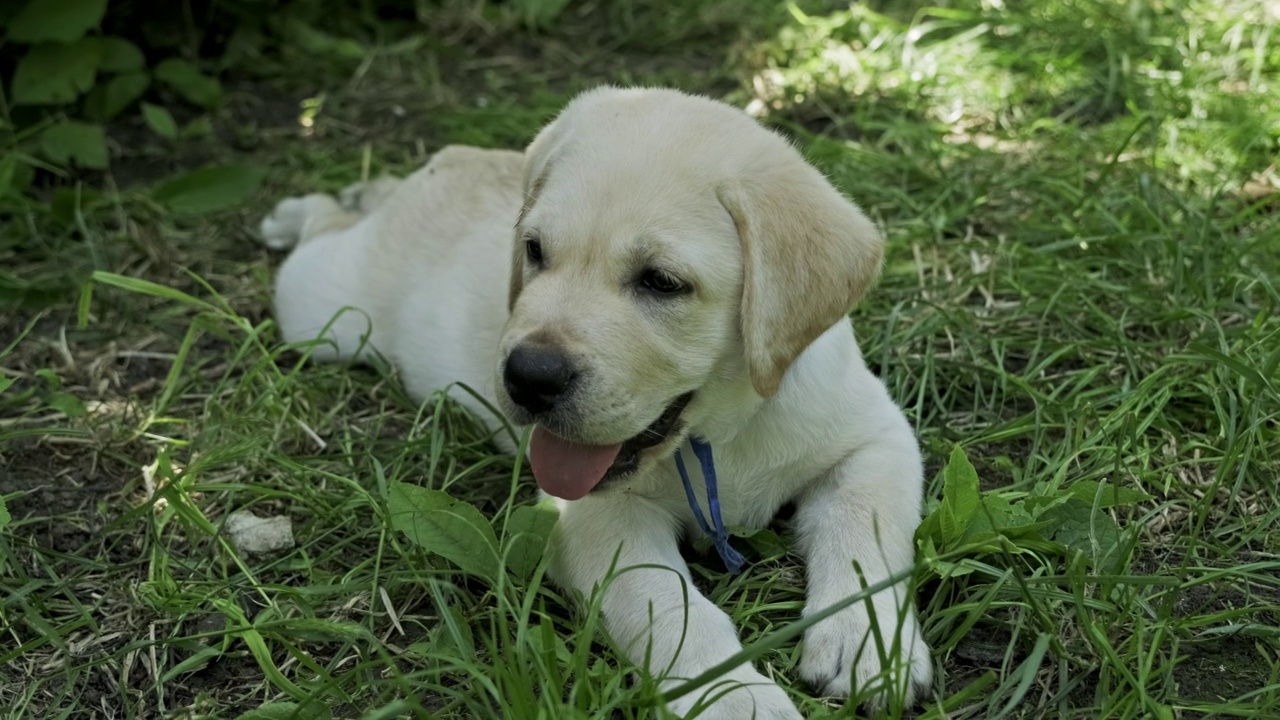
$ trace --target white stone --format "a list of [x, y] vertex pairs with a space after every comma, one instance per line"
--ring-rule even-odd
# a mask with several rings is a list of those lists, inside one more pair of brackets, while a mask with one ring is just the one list
[[260, 517], [246, 510], [239, 510], [232, 513], [227, 519], [225, 527], [232, 541], [239, 550], [247, 554], [260, 554], [291, 548], [295, 545], [290, 518], [284, 516]]

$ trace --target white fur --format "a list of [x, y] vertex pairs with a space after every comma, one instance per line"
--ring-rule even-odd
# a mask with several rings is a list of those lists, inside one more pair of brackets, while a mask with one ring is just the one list
[[[358, 359], [378, 351], [396, 364], [416, 397], [458, 381], [468, 384], [519, 422], [530, 421], [508, 398], [499, 381], [506, 352], [532, 333], [552, 333], [590, 372], [590, 381], [556, 430], [581, 442], [618, 443], [651, 423], [674, 396], [693, 390], [683, 433], [646, 453], [639, 474], [562, 505], [552, 545], [552, 576], [558, 583], [589, 596], [603, 585], [616, 559], [616, 571], [601, 602], [609, 633], [632, 661], [663, 678], [664, 688], [700, 673], [742, 649], [729, 617], [694, 589], [676, 542], [698, 531], [669, 455], [689, 432], [707, 438], [714, 450], [725, 524], [761, 528], [784, 503], [795, 500], [798, 543], [807, 563], [808, 615], [848, 597], [867, 586], [911, 567], [922, 492], [922, 467], [912, 430], [882, 385], [865, 366], [845, 312], [873, 276], [881, 242], [870, 223], [779, 138], [725, 105], [668, 91], [604, 89], [581, 96], [524, 153], [449, 147], [404, 181], [386, 180], [347, 190], [340, 203], [323, 194], [283, 200], [261, 226], [270, 247], [298, 245], [279, 272], [275, 307], [286, 339], [299, 343], [327, 333], [320, 359]], [[875, 683], [912, 700], [931, 681], [931, 661], [904, 582], [819, 624], [806, 632], [799, 674], [821, 692], [841, 696]], [[728, 684], [698, 691], [672, 703], [683, 714], [704, 696], [719, 696], [699, 718], [799, 718], [787, 693], [748, 664], [731, 671]], [[698, 289], [677, 304], [640, 297], [628, 282], [638, 255], [675, 268]], [[542, 238], [550, 260], [540, 271], [522, 262], [523, 237], [532, 231]], [[777, 329], [777, 318], [822, 324], [788, 355], [798, 329]], [[464, 393], [454, 394], [485, 418], [485, 411]]]

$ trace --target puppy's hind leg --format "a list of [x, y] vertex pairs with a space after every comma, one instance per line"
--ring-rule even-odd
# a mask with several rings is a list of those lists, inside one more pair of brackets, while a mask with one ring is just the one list
[[262, 220], [260, 227], [261, 236], [265, 245], [273, 250], [285, 250], [325, 234], [348, 228], [361, 218], [361, 213], [346, 210], [329, 194], [313, 193], [305, 196], [287, 198], [279, 202], [273, 211]]
[[310, 348], [311, 358], [323, 361], [368, 360], [385, 344], [385, 319], [376, 315], [384, 303], [379, 299], [377, 286], [366, 281], [368, 231], [359, 223], [364, 215], [343, 208], [332, 195], [316, 193], [280, 201], [272, 213], [261, 221], [261, 235], [266, 245], [274, 250], [294, 248], [277, 273], [274, 293], [276, 316], [284, 340], [290, 343], [321, 341]]

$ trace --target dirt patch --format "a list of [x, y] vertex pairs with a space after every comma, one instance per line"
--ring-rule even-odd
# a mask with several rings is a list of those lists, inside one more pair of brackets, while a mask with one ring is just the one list
[[117, 494], [136, 472], [124, 462], [86, 450], [80, 442], [63, 443], [53, 439], [20, 439], [9, 442], [0, 456], [0, 494], [20, 493], [7, 501], [12, 517], [23, 526], [15, 529], [39, 546], [63, 553], [75, 553], [96, 538], [109, 520], [97, 509], [97, 504]]
[[[233, 717], [261, 705], [261, 698], [252, 690], [261, 686], [263, 679], [262, 670], [248, 653], [238, 654], [231, 653], [222, 656], [203, 668], [177, 678], [165, 685], [166, 703], [181, 717], [214, 711], [221, 717]], [[215, 706], [210, 706], [211, 698], [217, 698]]]
[[1217, 641], [1185, 646], [1183, 656], [1173, 670], [1178, 698], [1185, 701], [1198, 701], [1217, 703], [1237, 697], [1266, 686], [1269, 681], [1269, 660], [1255, 648], [1256, 639], [1238, 635], [1229, 636]]

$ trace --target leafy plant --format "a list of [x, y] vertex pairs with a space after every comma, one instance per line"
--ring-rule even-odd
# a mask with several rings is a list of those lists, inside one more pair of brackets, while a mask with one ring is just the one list
[[152, 197], [177, 214], [199, 214], [237, 205], [249, 197], [258, 188], [266, 173], [258, 168], [237, 164], [228, 164], [197, 169], [167, 181], [154, 190]]
[[402, 532], [413, 542], [428, 551], [444, 558], [464, 572], [492, 583], [497, 581], [504, 567], [517, 578], [524, 579], [532, 575], [540, 561], [559, 513], [550, 501], [515, 508], [510, 514], [501, 544], [493, 526], [477, 508], [442, 491], [399, 482], [390, 485], [387, 507], [392, 527]]
[[1153, 499], [1151, 495], [1132, 489], [1085, 479], [1069, 484], [1038, 482], [1031, 492], [992, 491], [981, 493], [977, 472], [961, 447], [955, 446], [944, 469], [942, 498], [917, 531], [917, 543], [940, 576], [962, 575], [972, 570], [963, 565], [941, 557], [978, 557], [1034, 551], [1047, 551], [1066, 556], [1082, 553], [1099, 572], [1119, 572], [1125, 560], [1124, 533], [1108, 511]]
[[[143, 50], [131, 40], [99, 31], [108, 6], [107, 0], [30, 0], [21, 10], [0, 24], [8, 44], [21, 50], [7, 83], [10, 89], [8, 103], [23, 113], [7, 113], [10, 152], [0, 158], [0, 169], [11, 168], [0, 174], [0, 197], [10, 189], [15, 157], [30, 165], [36, 161], [12, 149], [25, 147], [30, 139], [42, 157], [56, 166], [104, 169], [109, 165], [109, 152], [102, 126], [138, 102], [156, 80], [190, 103], [205, 109], [216, 107], [222, 100], [222, 86], [188, 60], [169, 56], [149, 70]], [[154, 105], [142, 109], [149, 124], [165, 137], [177, 137], [177, 128], [166, 111], [162, 117]], [[164, 133], [172, 124], [172, 133]]]

